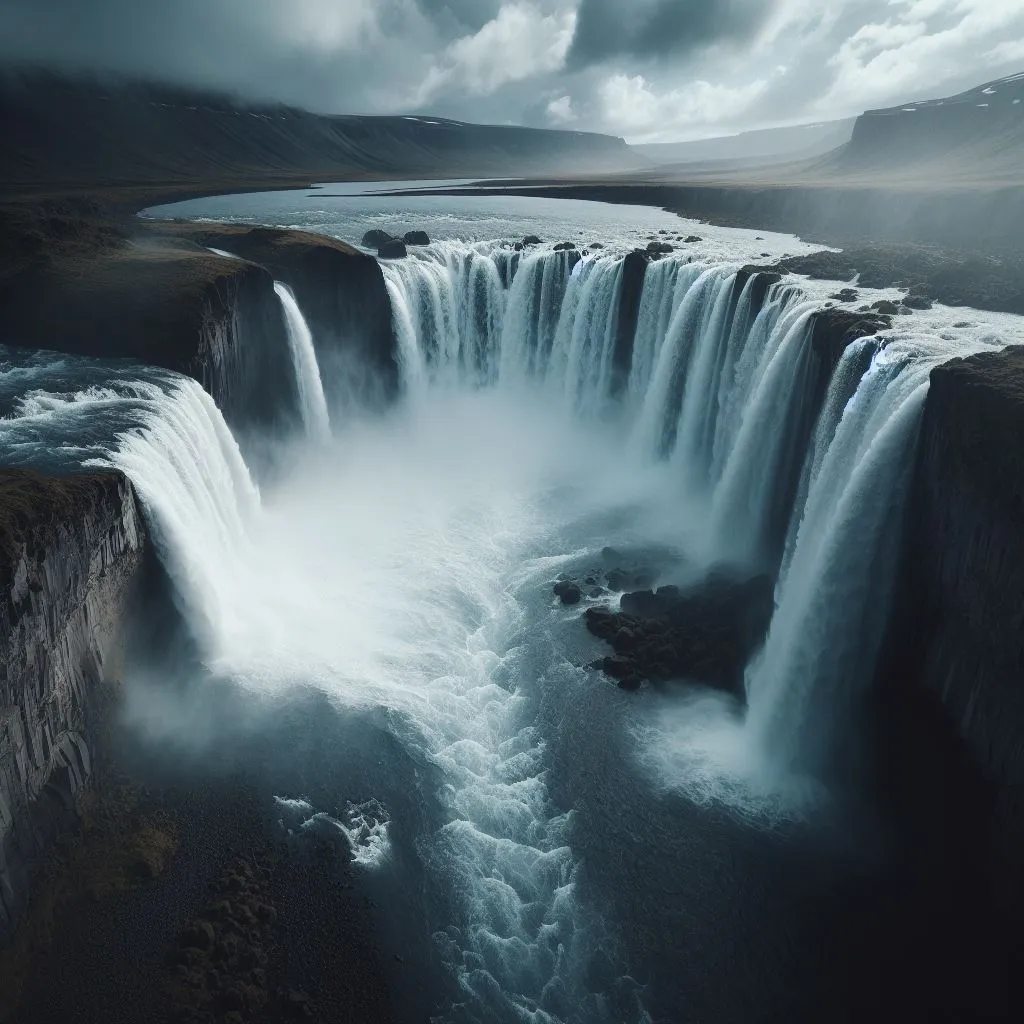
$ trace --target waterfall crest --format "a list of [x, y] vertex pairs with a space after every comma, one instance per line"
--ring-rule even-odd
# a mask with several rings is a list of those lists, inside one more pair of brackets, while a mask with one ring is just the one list
[[213, 400], [195, 380], [177, 377], [168, 388], [153, 383], [135, 385], [142, 402], [142, 424], [120, 435], [111, 453], [88, 464], [109, 466], [125, 473], [132, 482], [146, 512], [154, 543], [175, 585], [188, 622], [203, 642], [213, 643], [233, 615], [231, 582], [245, 554], [250, 523], [260, 512], [260, 497], [236, 441]]

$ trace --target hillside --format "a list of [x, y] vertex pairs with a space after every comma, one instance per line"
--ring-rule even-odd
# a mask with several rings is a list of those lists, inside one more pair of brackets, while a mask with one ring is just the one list
[[149, 84], [74, 79], [38, 72], [0, 77], [0, 121], [4, 126], [4, 144], [0, 154], [0, 183], [9, 188], [108, 186], [205, 181], [224, 183], [298, 177], [309, 179], [383, 175], [462, 176], [604, 172], [628, 169], [644, 162], [619, 138], [588, 133], [467, 124], [439, 118], [415, 117], [324, 116], [287, 106], [252, 106], [227, 98]]
[[960, 184], [999, 185], [1020, 184], [1024, 179], [1024, 73], [984, 84], [952, 97], [908, 103], [891, 108], [867, 111], [857, 119], [850, 142], [813, 169], [817, 172], [858, 178], [864, 175], [884, 175], [896, 182], [920, 180], [931, 187]]
[[841, 120], [779, 128], [754, 130], [731, 135], [684, 142], [650, 144], [633, 146], [634, 150], [659, 165], [726, 163], [737, 161], [767, 163], [814, 158], [841, 146], [851, 138], [855, 118]]

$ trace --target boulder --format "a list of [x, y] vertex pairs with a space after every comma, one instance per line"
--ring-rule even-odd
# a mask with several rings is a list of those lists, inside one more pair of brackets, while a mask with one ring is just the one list
[[555, 595], [559, 597], [563, 605], [576, 605], [581, 601], [582, 597], [581, 588], [575, 582], [568, 580], [557, 582], [553, 588]]
[[554, 245], [554, 251], [576, 251], [576, 245], [571, 242], [562, 242]]
[[381, 246], [389, 242], [396, 241], [395, 237], [388, 232], [378, 229], [373, 229], [366, 232], [362, 239], [362, 245], [367, 248], [377, 249]]
[[610, 644], [615, 652], [601, 663], [602, 670], [626, 689], [636, 689], [644, 679], [658, 684], [674, 679], [687, 679], [722, 689], [744, 699], [743, 672], [748, 659], [763, 641], [773, 610], [774, 583], [768, 575], [741, 580], [727, 573], [714, 573], [698, 585], [685, 590], [672, 586], [624, 594], [618, 611], [595, 606], [585, 612], [587, 629]]
[[598, 242], [592, 242], [589, 246], [590, 249], [601, 249], [605, 248], [604, 243]]
[[532, 234], [524, 236], [522, 240], [522, 246], [541, 244], [542, 241], [540, 237]]
[[839, 291], [831, 295], [830, 298], [840, 302], [856, 302], [859, 296], [857, 291], [852, 288], [844, 288]]
[[426, 232], [413, 230], [406, 233], [403, 240], [406, 245], [410, 245], [425, 246], [430, 244], [430, 239]]
[[393, 239], [381, 244], [378, 248], [378, 256], [383, 259], [399, 259], [407, 257], [408, 253], [406, 245], [403, 241], [397, 239]]
[[871, 304], [869, 308], [878, 312], [881, 314], [890, 316], [899, 314], [899, 305], [893, 301], [887, 300], [879, 300]]
[[702, 237], [694, 235], [690, 235], [685, 238], [685, 242], [690, 244], [702, 242], [703, 241]]
[[649, 253], [658, 255], [670, 253], [674, 251], [674, 246], [666, 242], [654, 241], [647, 244], [647, 250]]
[[902, 301], [903, 305], [913, 310], [929, 310], [933, 307], [933, 303], [923, 289], [911, 289]]

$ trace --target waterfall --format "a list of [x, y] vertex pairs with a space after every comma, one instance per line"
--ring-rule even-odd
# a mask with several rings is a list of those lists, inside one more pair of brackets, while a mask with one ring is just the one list
[[146, 512], [154, 543], [171, 577], [189, 622], [200, 638], [211, 644], [237, 612], [234, 607], [232, 585], [238, 563], [244, 558], [248, 525], [259, 512], [260, 498], [238, 446], [213, 399], [194, 380], [177, 377], [169, 387], [139, 383], [134, 388], [143, 399], [142, 424], [119, 435], [111, 452], [84, 464], [120, 469], [132, 482]]
[[[264, 505], [216, 404], [195, 382], [175, 377], [134, 387], [130, 425], [92, 463], [118, 468], [130, 477], [204, 659], [217, 676], [257, 690], [313, 686], [360, 725], [362, 715], [417, 768], [415, 787], [384, 756], [364, 766], [370, 788], [344, 819], [304, 804], [308, 822], [342, 831], [356, 847], [355, 862], [405, 898], [409, 890], [386, 875], [414, 854], [422, 919], [449, 977], [452, 1003], [436, 1021], [526, 1020], [554, 1024], [650, 1020], [589, 872], [598, 858], [622, 860], [618, 837], [593, 815], [594, 791], [613, 792], [620, 764], [607, 751], [630, 753], [644, 742], [621, 721], [643, 703], [595, 683], [577, 612], [552, 601], [555, 574], [595, 564], [603, 547], [669, 538], [697, 572], [725, 559], [750, 572], [777, 571], [776, 608], [764, 647], [748, 668], [745, 716], [730, 698], [663, 704], [667, 716], [710, 724], [704, 749], [692, 733], [659, 745], [663, 765], [685, 747], [687, 785], [760, 813], [787, 800], [770, 768], [818, 766], [851, 703], [870, 681], [887, 617], [911, 462], [932, 365], [951, 354], [947, 343], [894, 330], [849, 345], [825, 392], [821, 360], [812, 343], [818, 301], [790, 283], [763, 289], [735, 263], [691, 263], [675, 257], [645, 264], [642, 286], [623, 256], [439, 242], [381, 266], [391, 303], [404, 401], [392, 416], [353, 424], [333, 443], [312, 337], [291, 290], [278, 282], [307, 434], [314, 440], [291, 461]], [[54, 403], [35, 397], [20, 406], [26, 440]], [[121, 399], [117, 389], [88, 395], [96, 403]], [[628, 769], [628, 799], [645, 797]]]
[[[831, 733], [855, 697], [869, 685], [888, 612], [912, 457], [933, 363], [882, 348], [845, 406], [828, 447], [814, 454], [805, 504], [800, 512], [793, 545], [777, 597], [777, 607], [763, 654], [748, 674], [748, 728], [754, 741], [774, 751], [786, 763], [816, 763], [827, 754]], [[852, 346], [845, 353], [836, 379], [841, 382], [863, 357], [862, 346]]]
[[280, 282], [274, 282], [274, 289], [279, 298], [285, 315], [287, 334], [291, 350], [303, 421], [307, 434], [322, 440], [330, 437], [330, 420], [311, 333], [291, 288]]

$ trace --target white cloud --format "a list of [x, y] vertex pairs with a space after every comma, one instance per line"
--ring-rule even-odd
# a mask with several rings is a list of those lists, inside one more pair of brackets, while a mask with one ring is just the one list
[[[322, 52], [344, 50], [368, 43], [367, 36], [376, 26], [376, 9], [374, 0], [344, 0], [340, 4], [334, 0], [293, 0], [285, 6], [287, 17], [277, 17], [284, 40]], [[265, 0], [260, 0], [264, 11], [274, 7]]]
[[534, 3], [516, 2], [502, 7], [498, 15], [476, 33], [456, 40], [448, 46], [439, 63], [434, 65], [417, 91], [415, 105], [422, 105], [443, 91], [456, 87], [466, 88], [476, 95], [487, 96], [508, 83], [562, 69], [573, 36], [576, 16], [573, 10], [546, 13]]
[[565, 95], [549, 102], [546, 108], [546, 113], [550, 122], [555, 125], [564, 125], [577, 120], [577, 116], [573, 109], [572, 100], [569, 95]]
[[598, 91], [604, 120], [626, 135], [627, 141], [640, 143], [679, 139], [687, 135], [707, 134], [706, 129], [735, 120], [762, 94], [769, 84], [768, 79], [759, 79], [744, 85], [731, 86], [702, 81], [691, 82], [684, 88], [671, 90], [658, 94], [642, 75], [615, 74], [604, 81]]
[[[868, 106], [877, 101], [890, 101], [894, 95], [905, 93], [904, 100], [922, 98], [930, 89], [957, 76], [965, 68], [978, 63], [978, 55], [1024, 35], [1024, 0], [890, 0], [890, 15], [886, 20], [868, 23], [843, 42], [829, 63], [835, 70], [834, 82], [818, 104], [823, 110], [853, 99], [857, 106]], [[943, 27], [930, 30], [930, 21], [940, 18]], [[1015, 52], [1007, 48], [1005, 60], [1014, 60]], [[986, 76], [979, 70], [979, 82]]]

